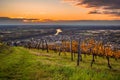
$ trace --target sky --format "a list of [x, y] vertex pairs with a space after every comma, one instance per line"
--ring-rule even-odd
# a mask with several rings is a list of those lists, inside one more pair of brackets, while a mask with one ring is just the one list
[[84, 20], [120, 20], [120, 0], [0, 0], [0, 21], [4, 22], [5, 21], [15, 21], [22, 22], [20, 21], [27, 22], [46, 22], [59, 21]]

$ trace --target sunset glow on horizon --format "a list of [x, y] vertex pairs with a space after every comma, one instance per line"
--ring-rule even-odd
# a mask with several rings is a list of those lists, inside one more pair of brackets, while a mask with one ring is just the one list
[[[95, 11], [93, 10], [101, 10], [99, 11], [104, 10], [100, 8], [88, 7], [88, 8], [83, 5], [76, 6], [75, 3], [77, 3], [77, 0], [1, 0], [0, 3], [0, 17], [4, 17], [17, 18], [29, 18], [40, 19], [35, 21], [37, 21], [56, 20], [120, 20], [120, 16], [115, 14], [113, 15], [112, 13], [116, 13], [114, 12], [109, 12], [107, 13], [108, 12], [102, 11], [104, 12], [103, 14], [101, 13], [93, 12]], [[118, 15], [119, 13], [119, 8], [118, 10]], [[26, 22], [27, 22], [27, 20], [23, 21]], [[92, 13], [89, 11], [93, 11]], [[108, 14], [110, 13], [111, 13], [112, 14]], [[89, 3], [88, 5], [90, 5]], [[34, 23], [34, 20], [33, 21]]]

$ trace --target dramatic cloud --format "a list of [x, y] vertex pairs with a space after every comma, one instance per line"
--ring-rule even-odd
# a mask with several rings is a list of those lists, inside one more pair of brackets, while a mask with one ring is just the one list
[[[72, 2], [77, 6], [83, 6], [87, 8], [90, 8], [103, 10], [102, 14], [103, 13], [104, 14], [112, 14], [118, 16], [120, 16], [120, 0], [63, 0], [66, 1]], [[90, 11], [89, 14], [101, 14], [101, 13], [101, 12], [94, 10], [92, 11]]]
[[88, 14], [107, 14], [116, 16], [120, 16], [120, 11], [115, 11], [107, 10], [101, 11], [97, 10], [93, 10], [93, 11], [88, 12]]
[[94, 11], [91, 11], [87, 14], [101, 14], [101, 12], [97, 10], [92, 10]]
[[109, 14], [117, 16], [120, 16], [120, 11], [103, 11], [103, 14]]

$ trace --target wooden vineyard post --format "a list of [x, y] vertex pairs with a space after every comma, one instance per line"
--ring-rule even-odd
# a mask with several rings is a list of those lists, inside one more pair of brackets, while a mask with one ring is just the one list
[[72, 39], [70, 39], [70, 47], [71, 57], [71, 61], [73, 61], [73, 57], [72, 46]]
[[42, 45], [42, 50], [44, 50], [44, 41], [45, 40], [41, 39]]
[[79, 66], [80, 62], [80, 53], [81, 55], [80, 46], [80, 39], [79, 37], [78, 46], [78, 57], [77, 62], [77, 66]]
[[66, 54], [66, 40], [64, 40], [64, 45], [63, 49], [65, 56]]
[[111, 69], [112, 68], [110, 64], [109, 56], [106, 56], [106, 58], [108, 62], [108, 67]]
[[61, 54], [61, 46], [59, 49], [59, 57]]
[[48, 44], [46, 39], [45, 41], [47, 53], [49, 52], [48, 49]]
[[63, 47], [63, 41], [62, 39], [62, 43], [60, 47], [59, 48], [59, 55], [60, 57]]
[[60, 57], [63, 47], [63, 39], [62, 42], [59, 48], [59, 55]]
[[92, 57], [91, 66], [91, 68], [94, 62], [95, 64], [95, 57], [94, 53], [92, 53]]
[[41, 39], [38, 44], [38, 49], [41, 49]]
[[109, 47], [108, 44], [106, 45], [104, 45], [104, 53], [107, 54], [106, 57], [108, 63], [108, 67], [111, 69], [112, 68], [110, 64], [109, 56], [106, 50], [107, 47]]

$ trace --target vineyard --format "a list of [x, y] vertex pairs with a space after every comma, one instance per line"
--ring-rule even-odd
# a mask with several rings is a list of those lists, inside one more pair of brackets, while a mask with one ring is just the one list
[[27, 41], [6, 42], [4, 42], [0, 43], [0, 56], [1, 60], [0, 65], [0, 79], [3, 80], [7, 80], [11, 79], [18, 80], [18, 79], [23, 80], [102, 80], [100, 79], [107, 80], [119, 80], [120, 72], [119, 74], [120, 68], [120, 63], [119, 65], [120, 57], [120, 51], [119, 46], [116, 45], [110, 42], [105, 42], [101, 40], [96, 40], [93, 38], [71, 38], [67, 39], [65, 38], [60, 40], [52, 41], [46, 38], [43, 38], [39, 39], [31, 39]]
[[80, 65], [80, 61], [82, 61], [82, 57], [81, 54], [84, 54], [84, 56], [89, 55], [87, 56], [92, 55], [91, 64], [90, 62], [91, 66], [92, 67], [95, 62], [95, 59], [97, 59], [97, 57], [102, 57], [107, 60], [108, 67], [111, 69], [112, 67], [110, 63], [110, 58], [114, 58], [117, 62], [117, 58], [118, 60], [120, 57], [120, 52], [119, 48], [112, 44], [113, 43], [108, 42], [104, 43], [106, 42], [100, 40], [96, 40], [93, 38], [85, 38], [84, 40], [79, 38], [77, 39], [72, 39], [66, 40], [68, 39], [63, 39], [60, 41], [53, 42], [49, 42], [45, 39], [34, 40], [34, 39], [31, 40], [26, 42], [22, 42], [17, 44], [18, 43], [14, 43], [15, 46], [23, 46], [30, 49], [39, 49], [46, 50], [49, 54], [49, 50], [53, 50], [56, 54], [57, 52], [59, 56], [62, 54], [66, 54], [66, 52], [69, 52], [71, 55], [71, 61], [74, 61], [75, 55], [77, 55], [77, 59], [76, 63], [78, 67]]

